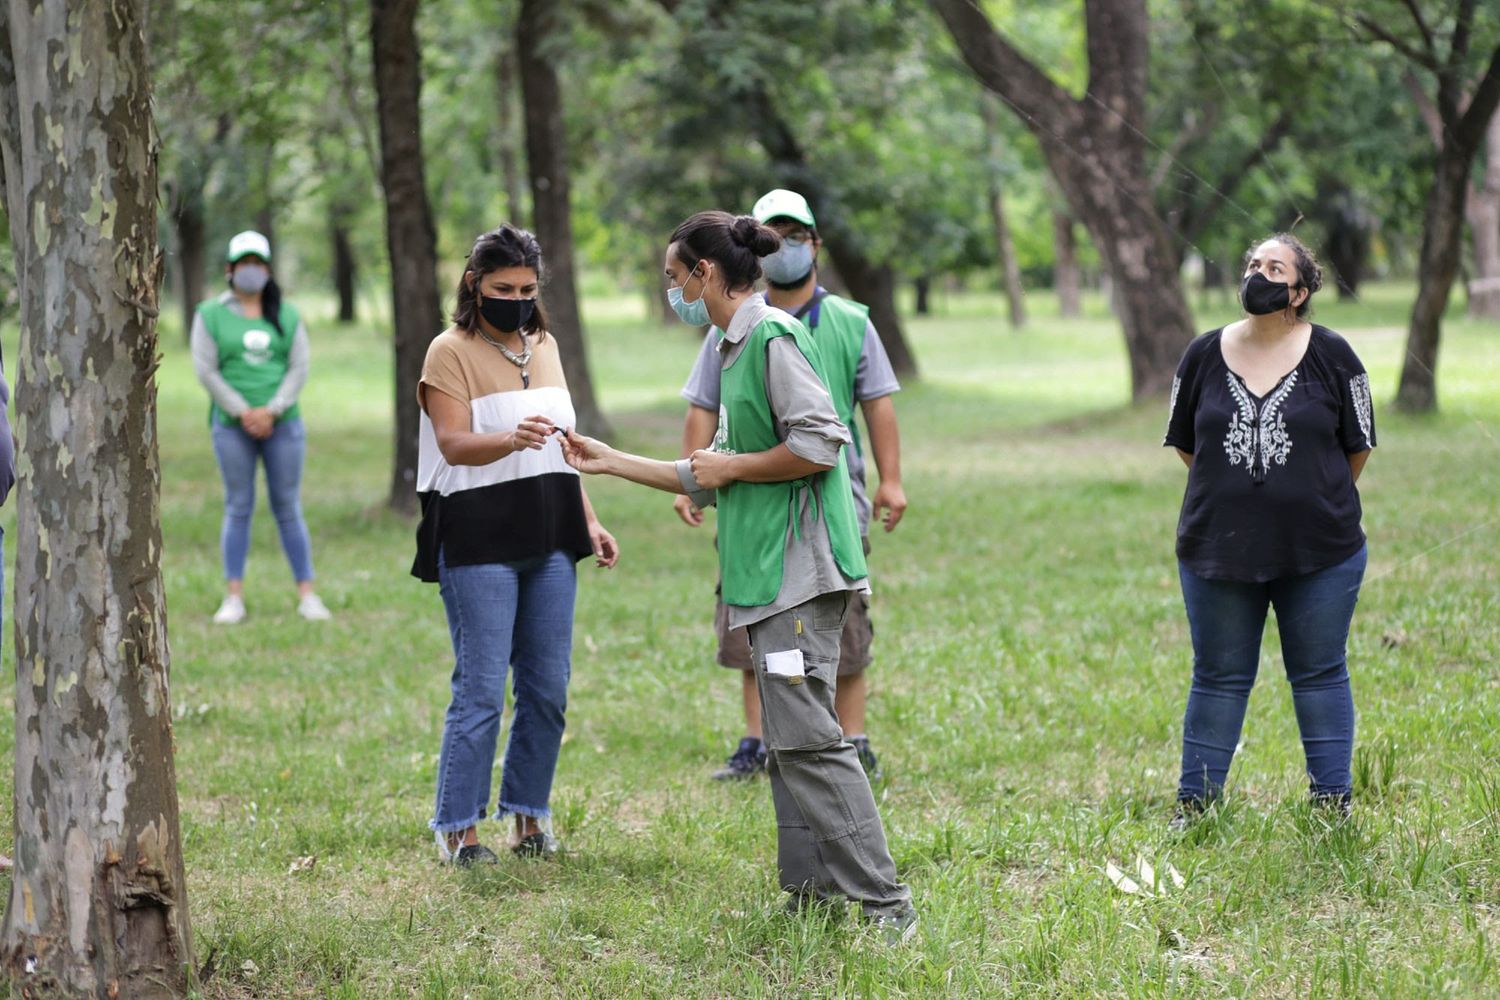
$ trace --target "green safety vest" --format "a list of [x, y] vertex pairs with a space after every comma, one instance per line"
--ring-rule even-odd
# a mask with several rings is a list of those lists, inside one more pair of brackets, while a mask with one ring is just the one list
[[[719, 559], [725, 604], [748, 607], [770, 604], [781, 590], [786, 537], [803, 502], [815, 503], [818, 518], [825, 522], [836, 563], [850, 581], [868, 576], [843, 450], [833, 468], [802, 479], [773, 483], [735, 481], [717, 491]], [[733, 363], [722, 369], [719, 425], [713, 447], [732, 455], [765, 451], [781, 443], [766, 391], [765, 373], [767, 344], [776, 337], [792, 336], [821, 379], [830, 384], [812, 335], [802, 324], [770, 316], [751, 330]]]
[[818, 306], [818, 325], [813, 337], [814, 346], [822, 361], [820, 372], [830, 390], [837, 414], [850, 432], [855, 452], [863, 453], [854, 413], [854, 385], [868, 322], [868, 307], [830, 293], [822, 298]]
[[[281, 333], [265, 318], [248, 319], [233, 310], [224, 301], [213, 300], [200, 304], [197, 311], [217, 348], [220, 373], [228, 384], [243, 396], [251, 407], [265, 406], [276, 393], [288, 371], [290, 349], [301, 319], [295, 309], [284, 302], [280, 308]], [[210, 421], [233, 426], [237, 421], [211, 402]], [[278, 422], [299, 416], [299, 407], [295, 403], [278, 417]]]

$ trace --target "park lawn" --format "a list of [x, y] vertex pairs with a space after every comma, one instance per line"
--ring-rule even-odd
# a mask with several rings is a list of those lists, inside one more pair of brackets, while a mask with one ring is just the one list
[[[413, 525], [382, 510], [389, 473], [389, 347], [380, 331], [332, 324], [324, 302], [311, 301], [315, 367], [302, 406], [310, 437], [304, 499], [330, 624], [301, 622], [262, 493], [246, 587], [250, 618], [238, 629], [215, 628], [221, 494], [206, 431], [206, 404], [176, 326], [164, 326], [160, 400], [164, 550], [183, 829], [198, 960], [211, 964], [204, 997], [1363, 996], [1492, 995], [1500, 986], [1500, 613], [1495, 552], [1500, 531], [1500, 331], [1455, 319], [1445, 329], [1438, 417], [1404, 418], [1377, 404], [1380, 446], [1361, 480], [1372, 556], [1350, 646], [1359, 721], [1354, 819], [1333, 828], [1306, 808], [1300, 743], [1271, 628], [1226, 809], [1182, 837], [1168, 834], [1191, 657], [1171, 546], [1184, 469], [1160, 444], [1165, 406], [1128, 407], [1121, 338], [1097, 301], [1083, 320], [1060, 321], [1044, 295], [1026, 332], [1005, 329], [987, 296], [939, 296], [937, 314], [909, 324], [924, 376], [899, 396], [909, 514], [895, 534], [874, 537], [877, 639], [869, 729], [888, 776], [876, 789], [898, 867], [922, 912], [919, 938], [905, 949], [883, 949], [857, 923], [783, 918], [774, 878], [774, 821], [765, 781], [725, 787], [706, 778], [740, 733], [737, 678], [712, 664], [713, 557], [708, 530], [682, 527], [664, 495], [612, 481], [589, 483], [595, 505], [622, 545], [622, 565], [608, 573], [583, 564], [568, 726], [552, 804], [567, 854], [551, 864], [506, 859], [491, 871], [455, 871], [437, 865], [427, 827], [451, 654], [438, 591], [409, 577]], [[591, 359], [622, 445], [664, 457], [675, 452], [682, 404], [675, 396], [698, 344], [689, 331], [646, 322], [639, 297], [589, 301]], [[1325, 304], [1317, 318], [1347, 334], [1370, 368], [1378, 402], [1393, 396], [1411, 288], [1383, 285], [1354, 305]], [[1105, 874], [1111, 862], [1138, 877], [1142, 858], [1163, 878], [1151, 896], [1120, 892]]]

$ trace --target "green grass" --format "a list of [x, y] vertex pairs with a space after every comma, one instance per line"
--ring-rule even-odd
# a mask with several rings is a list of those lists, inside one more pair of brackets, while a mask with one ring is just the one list
[[[413, 526], [382, 511], [390, 450], [387, 340], [365, 325], [339, 329], [313, 300], [314, 371], [303, 402], [310, 452], [304, 499], [331, 624], [303, 624], [262, 497], [246, 587], [251, 616], [239, 629], [216, 629], [220, 492], [205, 425], [206, 406], [176, 328], [163, 329], [160, 431], [173, 693], [189, 894], [199, 959], [214, 958], [205, 997], [1488, 996], [1500, 988], [1500, 586], [1500, 333], [1458, 320], [1447, 324], [1439, 384], [1444, 412], [1421, 420], [1377, 410], [1381, 445], [1361, 480], [1372, 558], [1349, 650], [1359, 716], [1355, 819], [1333, 829], [1305, 808], [1300, 743], [1271, 628], [1226, 808], [1182, 838], [1167, 836], [1190, 655], [1171, 547], [1184, 470], [1160, 447], [1163, 407], [1129, 408], [1121, 339], [1097, 301], [1083, 320], [1060, 322], [1046, 297], [1033, 297], [1037, 323], [1015, 334], [986, 296], [939, 296], [936, 316], [910, 324], [924, 378], [899, 396], [909, 514], [896, 533], [874, 538], [877, 641], [869, 728], [889, 776], [876, 790], [898, 865], [924, 915], [917, 943], [889, 952], [845, 923], [783, 919], [774, 882], [774, 821], [765, 782], [724, 788], [705, 779], [739, 734], [738, 679], [712, 664], [713, 557], [707, 530], [682, 527], [664, 495], [614, 482], [590, 482], [594, 502], [624, 548], [614, 572], [583, 567], [568, 729], [553, 802], [565, 857], [462, 873], [437, 866], [426, 830], [451, 653], [437, 590], [409, 578]], [[626, 447], [661, 456], [675, 452], [681, 408], [676, 394], [698, 345], [686, 329], [654, 327], [637, 296], [588, 302], [592, 356], [604, 402]], [[1372, 287], [1357, 306], [1325, 305], [1318, 318], [1348, 335], [1371, 369], [1378, 400], [1393, 395], [1410, 287]], [[1103, 870], [1111, 861], [1133, 872], [1138, 857], [1180, 869], [1186, 884], [1149, 899], [1116, 891]], [[289, 875], [292, 861], [312, 854], [316, 868]]]

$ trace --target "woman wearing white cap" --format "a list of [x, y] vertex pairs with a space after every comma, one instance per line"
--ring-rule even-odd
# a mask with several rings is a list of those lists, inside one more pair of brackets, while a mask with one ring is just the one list
[[244, 619], [243, 580], [254, 504], [257, 461], [264, 462], [270, 501], [283, 548], [296, 580], [299, 614], [307, 620], [327, 620], [331, 614], [314, 591], [310, 541], [300, 504], [300, 483], [305, 451], [305, 434], [296, 401], [308, 375], [308, 334], [295, 308], [283, 301], [270, 269], [271, 249], [265, 235], [249, 230], [232, 237], [225, 260], [229, 290], [198, 307], [191, 333], [191, 348], [196, 374], [211, 396], [210, 421], [213, 443], [226, 492], [221, 544], [227, 593], [213, 620], [221, 624], [235, 624]]

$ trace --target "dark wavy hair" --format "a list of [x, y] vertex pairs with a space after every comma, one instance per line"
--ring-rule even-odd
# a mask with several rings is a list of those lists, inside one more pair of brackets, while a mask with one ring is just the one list
[[748, 215], [734, 216], [724, 211], [706, 211], [695, 214], [677, 226], [669, 239], [676, 247], [676, 257], [686, 266], [693, 269], [701, 259], [709, 259], [717, 265], [723, 277], [726, 290], [733, 292], [751, 287], [762, 275], [759, 259], [775, 252], [781, 246], [781, 238], [775, 231]]
[[[479, 235], [468, 255], [465, 274], [460, 277], [452, 319], [454, 325], [472, 335], [478, 331], [480, 319], [478, 285], [485, 276], [497, 270], [510, 267], [526, 267], [536, 271], [539, 285], [545, 276], [540, 245], [533, 233], [508, 223], [503, 223], [498, 228]], [[525, 333], [545, 338], [549, 323], [539, 295], [532, 316], [520, 329]], [[473, 277], [472, 285], [467, 279], [471, 273]]]
[[1289, 232], [1278, 232], [1254, 241], [1246, 250], [1242, 263], [1242, 275], [1259, 245], [1269, 242], [1277, 242], [1287, 247], [1293, 252], [1299, 287], [1307, 289], [1308, 295], [1296, 308], [1296, 314], [1300, 319], [1308, 313], [1312, 297], [1323, 285], [1323, 269], [1314, 252], [1296, 236]]

